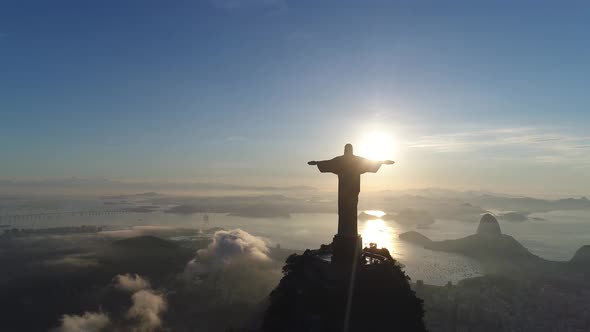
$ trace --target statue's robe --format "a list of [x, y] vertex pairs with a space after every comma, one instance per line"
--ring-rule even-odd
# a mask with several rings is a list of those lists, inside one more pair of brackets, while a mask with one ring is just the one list
[[367, 172], [376, 173], [379, 169], [382, 163], [381, 161], [374, 161], [352, 155], [345, 155], [324, 161], [320, 161], [316, 164], [321, 173], [333, 173], [338, 175], [338, 213], [339, 217], [338, 228], [338, 234], [344, 236], [357, 236], [357, 213], [358, 197], [360, 190], [360, 175]]

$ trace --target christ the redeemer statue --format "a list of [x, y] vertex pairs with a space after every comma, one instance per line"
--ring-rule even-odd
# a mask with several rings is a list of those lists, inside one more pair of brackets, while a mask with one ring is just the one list
[[367, 172], [376, 173], [383, 164], [393, 164], [394, 162], [390, 160], [382, 161], [374, 161], [353, 155], [353, 148], [351, 144], [345, 144], [344, 155], [336, 157], [330, 160], [320, 161], [311, 161], [307, 164], [317, 166], [321, 173], [333, 173], [338, 175], [338, 232], [334, 238], [333, 247], [333, 262], [338, 263], [351, 263], [360, 248], [362, 242], [358, 234], [357, 227], [357, 213], [358, 197], [360, 190], [360, 175]]

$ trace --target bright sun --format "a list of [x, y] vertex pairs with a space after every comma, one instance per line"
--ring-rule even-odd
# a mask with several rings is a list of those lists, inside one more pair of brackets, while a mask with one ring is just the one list
[[358, 149], [356, 149], [355, 154], [369, 159], [376, 160], [384, 160], [393, 159], [394, 155], [394, 146], [392, 137], [382, 132], [373, 132], [364, 137], [360, 142]]

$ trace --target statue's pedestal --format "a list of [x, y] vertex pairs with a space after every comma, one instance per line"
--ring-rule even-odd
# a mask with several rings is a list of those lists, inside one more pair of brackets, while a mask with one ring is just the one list
[[359, 256], [362, 249], [362, 239], [360, 235], [354, 236], [345, 236], [336, 234], [333, 239], [332, 247], [333, 253], [331, 261], [333, 265], [347, 269], [352, 269], [356, 264]]

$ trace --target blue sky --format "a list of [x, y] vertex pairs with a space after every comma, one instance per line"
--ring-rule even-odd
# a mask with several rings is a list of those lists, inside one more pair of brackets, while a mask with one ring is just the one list
[[304, 163], [309, 159], [325, 159], [340, 153], [345, 142], [357, 143], [366, 133], [378, 131], [390, 134], [396, 143], [392, 156], [398, 164], [364, 181], [369, 189], [398, 189], [430, 186], [539, 194], [586, 194], [590, 185], [590, 102], [587, 94], [590, 78], [590, 5], [582, 1], [261, 1], [4, 1], [0, 5], [0, 178], [13, 180], [69, 177], [118, 179], [138, 181], [196, 181], [246, 184], [334, 186], [334, 179], [318, 174]]

